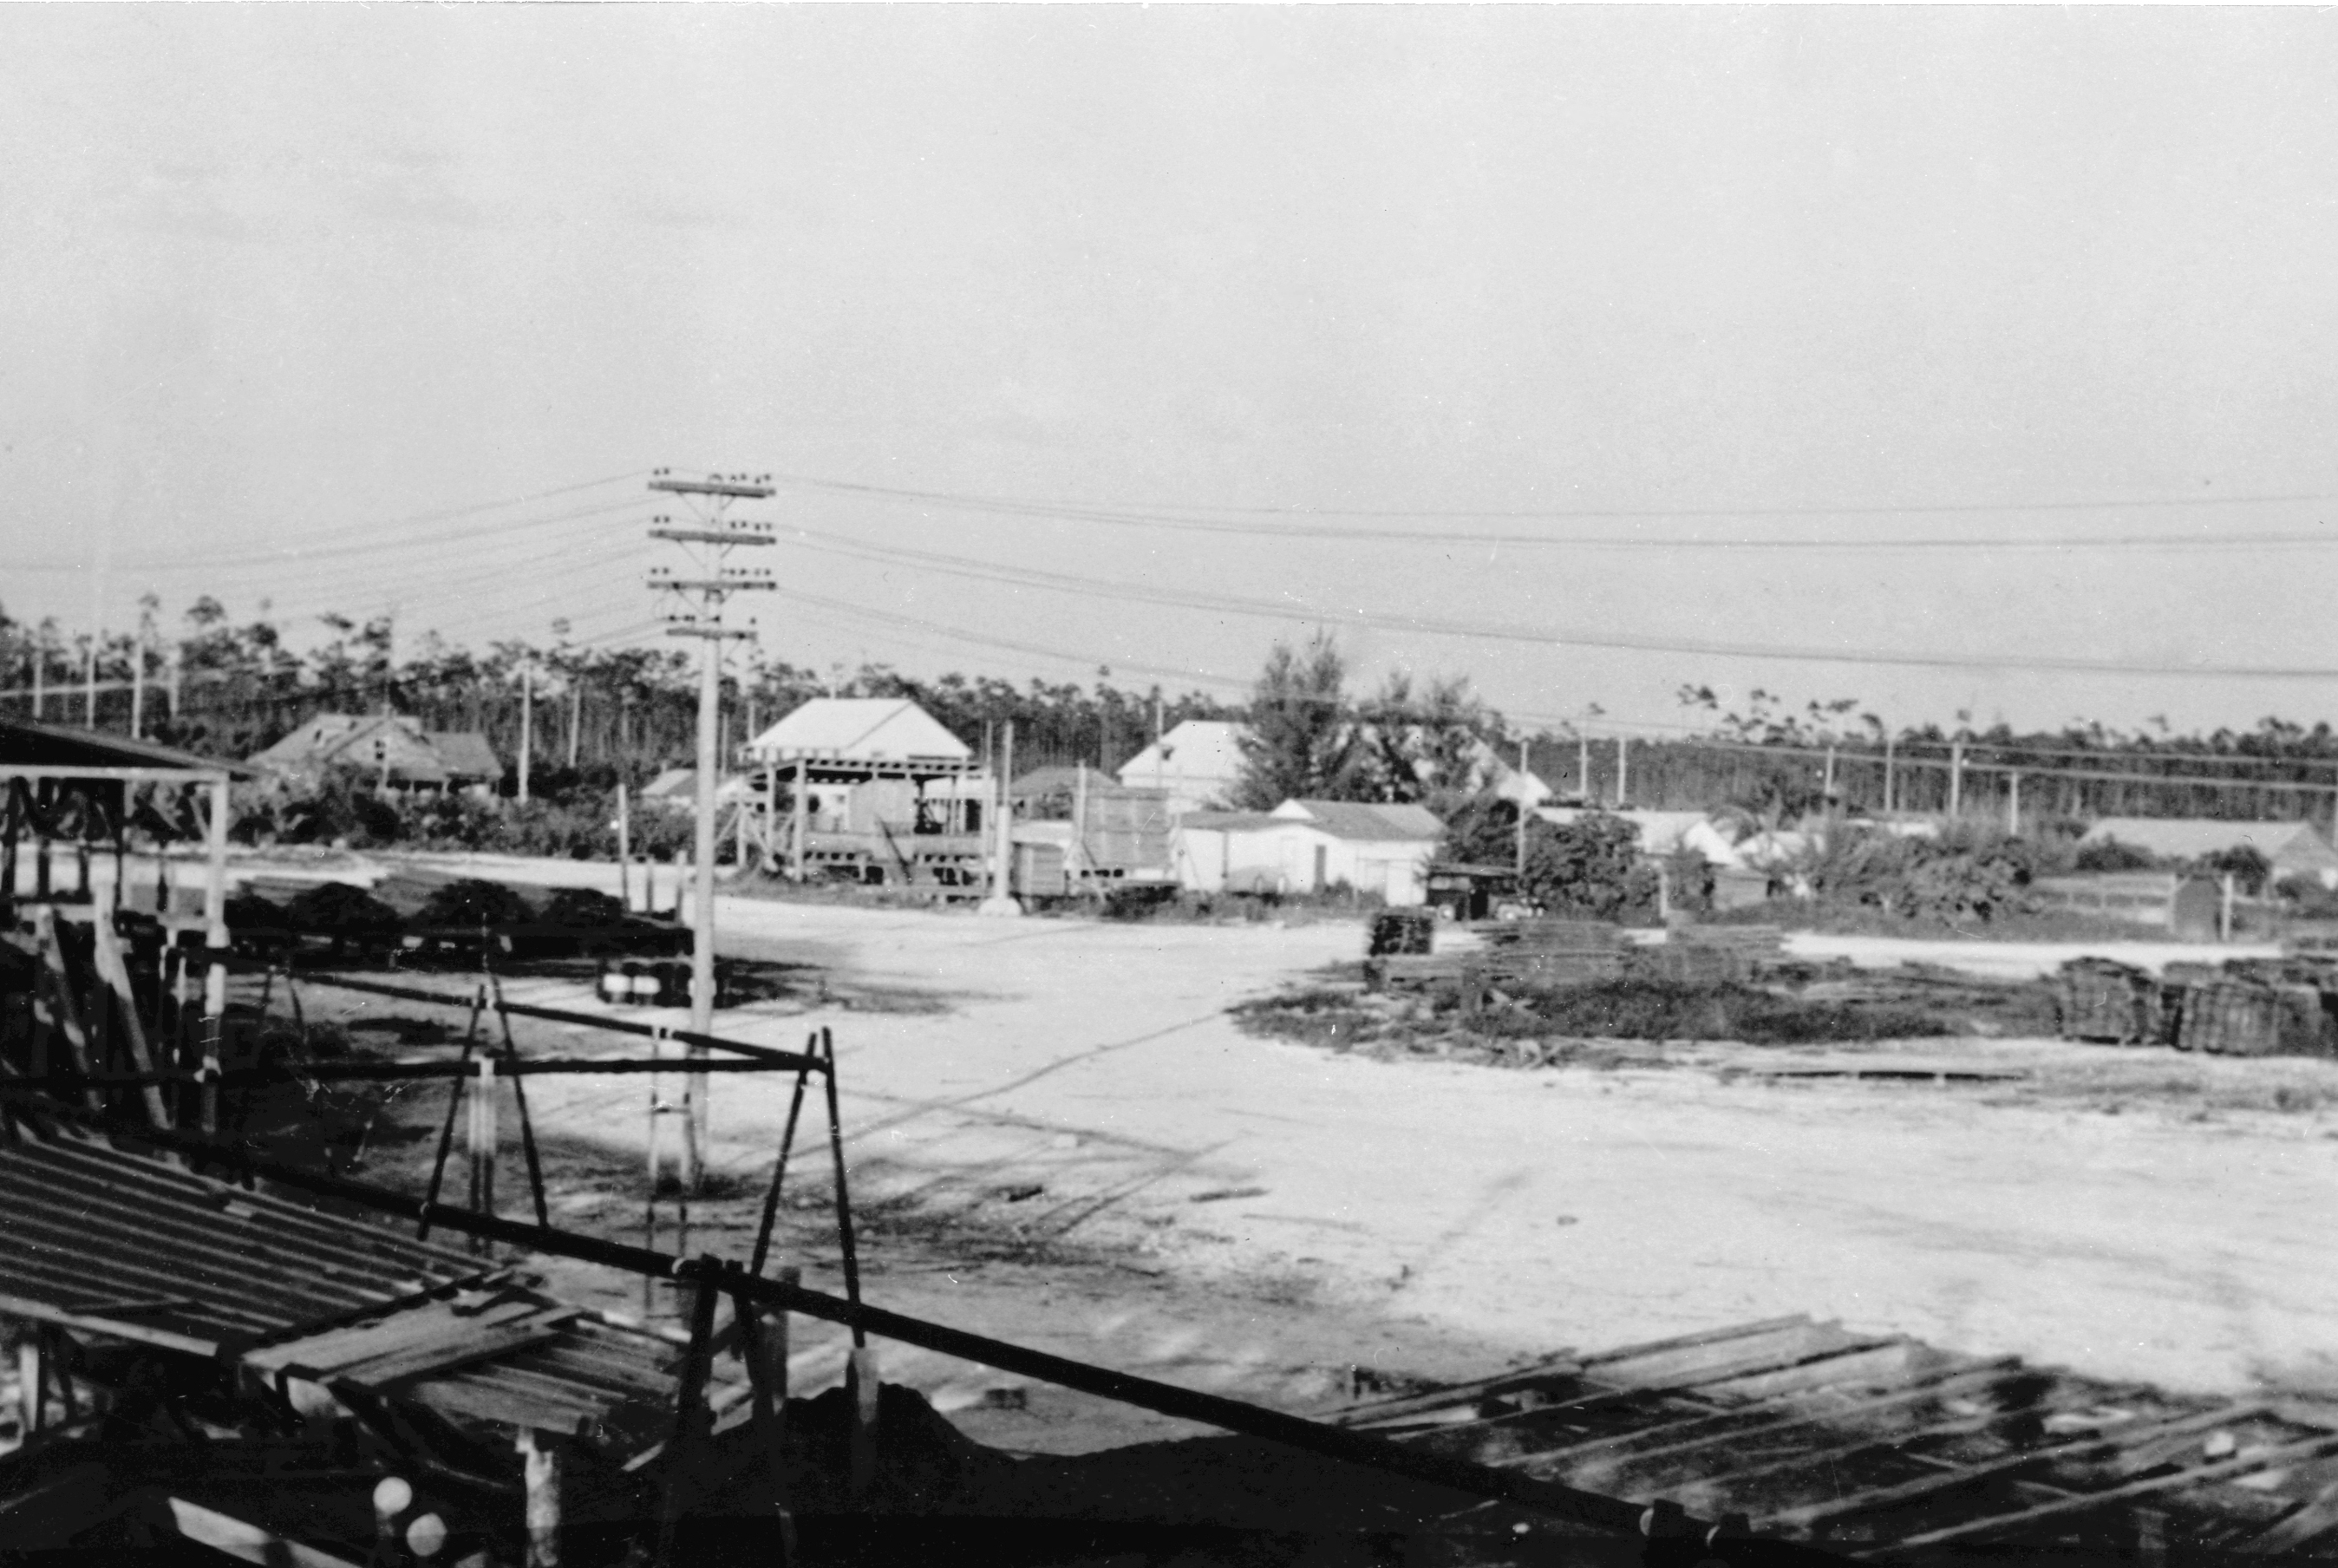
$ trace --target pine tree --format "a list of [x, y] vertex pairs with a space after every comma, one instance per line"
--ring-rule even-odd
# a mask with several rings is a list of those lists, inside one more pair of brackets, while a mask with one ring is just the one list
[[1353, 794], [1358, 774], [1359, 736], [1345, 698], [1347, 664], [1333, 638], [1319, 631], [1302, 653], [1281, 641], [1274, 645], [1254, 689], [1248, 726], [1241, 740], [1244, 769], [1236, 789], [1236, 804], [1249, 809], [1266, 810], [1292, 798], [1346, 799]]

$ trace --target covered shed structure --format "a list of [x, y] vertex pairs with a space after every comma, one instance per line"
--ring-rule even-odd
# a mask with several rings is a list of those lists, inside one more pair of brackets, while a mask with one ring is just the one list
[[[155, 1054], [173, 1045], [163, 1027], [162, 994], [170, 993], [183, 1020], [199, 947], [203, 979], [198, 1036], [176, 1043], [214, 1073], [219, 1066], [227, 985], [226, 858], [231, 783], [249, 769], [142, 740], [16, 719], [0, 719], [0, 788], [6, 795], [0, 840], [0, 1050], [18, 1072], [44, 1073], [53, 1048], [67, 1053], [81, 1073], [103, 1071], [117, 1049], [140, 1071], [153, 1071]], [[200, 887], [172, 887], [168, 847], [182, 840], [201, 843]], [[133, 832], [148, 842], [155, 880], [133, 880], [130, 866]], [[92, 873], [92, 856], [111, 854], [110, 891], [102, 896]], [[70, 849], [76, 871], [74, 888], [62, 887], [55, 862], [60, 848]], [[123, 935], [119, 917], [125, 912], [142, 919], [143, 948]], [[159, 1095], [148, 1096], [157, 1122], [167, 1120]], [[215, 1100], [202, 1096], [206, 1122]], [[151, 1039], [141, 1013], [154, 1019]]]
[[[790, 877], [801, 881], [816, 869], [866, 881], [952, 882], [981, 864], [984, 800], [961, 785], [981, 770], [968, 746], [909, 699], [818, 698], [804, 702], [749, 742], [745, 750], [752, 765], [763, 775], [764, 818], [761, 836], [766, 865], [785, 864]], [[789, 786], [790, 810], [783, 825], [778, 816], [780, 786]]]
[[1446, 832], [1439, 818], [1421, 805], [1291, 799], [1267, 813], [1196, 812], [1179, 822], [1174, 860], [1181, 884], [1196, 891], [1311, 893], [1345, 887], [1400, 908], [1426, 902], [1428, 869]]

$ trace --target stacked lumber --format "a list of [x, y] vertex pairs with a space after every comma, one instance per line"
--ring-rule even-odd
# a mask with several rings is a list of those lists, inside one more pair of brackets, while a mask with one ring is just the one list
[[1626, 943], [1622, 928], [1611, 923], [1545, 918], [1499, 923], [1481, 927], [1488, 947], [1481, 967], [1490, 980], [1551, 985], [1589, 984], [1620, 977], [1626, 970]]
[[[1358, 1403], [1331, 1418], [1387, 1439], [1611, 1495], [1667, 1498], [1704, 1516], [1747, 1515], [1758, 1534], [1830, 1546], [1862, 1557], [1970, 1545], [2009, 1560], [2135, 1561], [2139, 1539], [2156, 1545], [2155, 1560], [2209, 1562], [2311, 1553], [2324, 1559], [2338, 1527], [2338, 1418], [2309, 1402], [2205, 1397], [2100, 1380], [2008, 1357], [1967, 1357], [1891, 1333], [1865, 1333], [1798, 1316], [1588, 1353], [1571, 1351], [1481, 1382]], [[1472, 1516], [1488, 1537], [1515, 1517], [1498, 1504]]]
[[2066, 964], [2055, 978], [2062, 1038], [2127, 1045], [2158, 1043], [2161, 1031], [2158, 985], [2146, 971], [2107, 959], [2083, 957]]
[[1435, 916], [1433, 910], [1410, 908], [1385, 910], [1375, 916], [1370, 925], [1368, 944], [1368, 956], [1378, 957], [1395, 955], [1425, 956], [1432, 952]]
[[2232, 961], [2222, 967], [2198, 963], [2170, 963], [2156, 983], [2138, 970], [2099, 958], [2080, 958], [2065, 965], [2056, 978], [2063, 1038], [2127, 1044], [2150, 1044], [2204, 1054], [2245, 1056], [2338, 1054], [2338, 962], [2294, 954], [2283, 959]]
[[1783, 957], [1784, 934], [1777, 926], [1714, 926], [1679, 927], [1668, 933], [1665, 943], [1639, 950], [1637, 967], [1657, 979], [1682, 985], [1712, 985], [1748, 981], [1763, 969], [1775, 965]]

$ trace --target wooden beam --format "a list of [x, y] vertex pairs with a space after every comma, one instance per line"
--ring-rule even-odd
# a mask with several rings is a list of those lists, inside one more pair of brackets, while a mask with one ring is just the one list
[[[94, 1075], [88, 1039], [63, 951], [54, 909], [40, 907], [34, 910], [35, 937], [55, 1026], [64, 1036], [76, 1071], [85, 1077]], [[103, 1112], [103, 1095], [99, 1090], [86, 1089], [84, 1099], [91, 1110]]]
[[2236, 1549], [2238, 1554], [2250, 1556], [2286, 1554], [2338, 1528], [2338, 1480], [2332, 1480], [2308, 1497], [2299, 1507]]
[[[136, 1005], [135, 994], [121, 946], [109, 919], [99, 918], [92, 922], [95, 965], [99, 982], [113, 997], [135, 1069], [142, 1073], [152, 1073], [157, 1070]], [[159, 1085], [151, 1083], [143, 1085], [143, 1096], [151, 1125], [168, 1130], [172, 1124]]]
[[2128, 1498], [2188, 1488], [2274, 1466], [2309, 1461], [2338, 1451], [2338, 1434], [2325, 1432], [2298, 1442], [2238, 1454], [2232, 1458], [2040, 1504], [2011, 1514], [1993, 1515], [1907, 1537], [1891, 1544], [1891, 1551], [2026, 1529], [2051, 1521], [2088, 1513]]
[[[2058, 1443], [2009, 1455], [1977, 1465], [1960, 1465], [1940, 1474], [1771, 1514], [1763, 1520], [1770, 1527], [1805, 1530], [1832, 1519], [1930, 1498], [1940, 1493], [1970, 1486], [1992, 1476], [2042, 1465], [2113, 1454], [2141, 1442], [2229, 1425], [2264, 1412], [2264, 1405], [2239, 1405], [2156, 1423], [2138, 1423], [2132, 1431], [2111, 1437], [2095, 1437]], [[1911, 1537], [1896, 1544], [1906, 1545], [1924, 1537]], [[2338, 1436], [2327, 1439], [2338, 1447]]]

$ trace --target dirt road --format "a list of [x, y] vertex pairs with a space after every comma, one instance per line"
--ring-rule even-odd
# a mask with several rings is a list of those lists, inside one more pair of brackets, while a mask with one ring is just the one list
[[[2338, 1279], [2328, 1217], [2338, 1191], [2338, 1121], [2325, 1112], [2194, 1119], [2160, 1108], [2119, 1113], [1931, 1085], [1728, 1081], [1703, 1072], [1508, 1072], [1440, 1063], [1364, 1061], [1244, 1036], [1222, 1012], [1229, 1003], [1359, 948], [1356, 926], [1128, 926], [1046, 918], [1015, 921], [737, 899], [721, 910], [726, 948], [826, 962], [865, 1002], [784, 1018], [726, 1013], [723, 1030], [779, 1044], [824, 1023], [836, 1031], [858, 1200], [896, 1197], [1014, 1222], [1027, 1233], [1126, 1243], [1176, 1268], [1278, 1280], [1355, 1313], [1415, 1320], [1530, 1351], [1618, 1342], [1794, 1311], [2184, 1388], [2240, 1389], [2260, 1380], [2338, 1390], [2338, 1333], [2324, 1299]], [[766, 1162], [785, 1106], [781, 1083], [729, 1078], [715, 1095], [716, 1160], [747, 1171]], [[597, 1091], [569, 1080], [565, 1112], [614, 1128], [639, 1125], [637, 1088]], [[2060, 954], [1983, 954], [1996, 965], [2059, 963]]]

